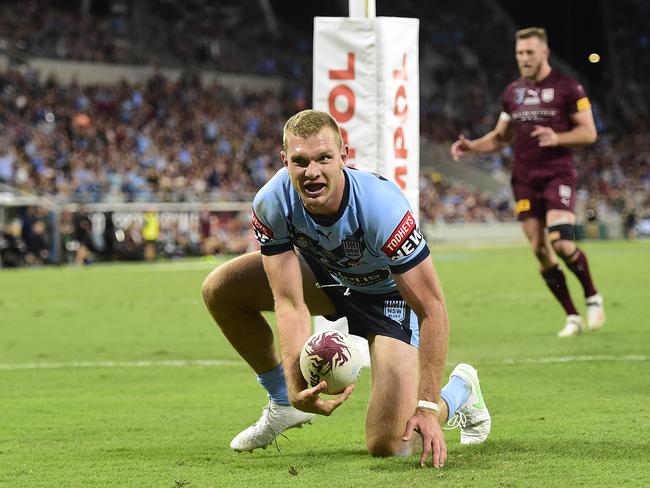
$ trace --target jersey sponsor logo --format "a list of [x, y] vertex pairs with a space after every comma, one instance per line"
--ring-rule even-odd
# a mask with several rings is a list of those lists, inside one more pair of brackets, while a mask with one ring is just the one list
[[404, 300], [384, 300], [384, 315], [389, 318], [395, 321], [400, 323], [404, 320], [406, 312], [406, 304]]
[[536, 110], [526, 110], [514, 112], [511, 117], [516, 121], [520, 121], [523, 122], [532, 121], [557, 120], [558, 116], [558, 109], [538, 109]]
[[337, 277], [341, 281], [348, 285], [361, 287], [374, 285], [385, 280], [390, 277], [390, 272], [388, 269], [384, 268], [364, 274], [354, 274], [335, 269], [328, 268], [329, 272]]
[[529, 199], [521, 199], [516, 202], [515, 207], [515, 213], [518, 214], [527, 211], [531, 209], [531, 203]]
[[407, 256], [413, 253], [424, 238], [416, 226], [415, 219], [409, 210], [405, 215], [400, 223], [382, 247], [382, 250], [392, 261]]
[[548, 103], [554, 100], [554, 88], [543, 88], [541, 92], [541, 100], [546, 103]]
[[262, 244], [268, 243], [273, 237], [273, 233], [271, 229], [266, 226], [259, 220], [254, 211], [253, 210], [252, 217], [252, 223], [254, 230], [256, 239]]
[[326, 233], [320, 230], [321, 229], [316, 229], [316, 233], [324, 237], [329, 241], [330, 241], [330, 236], [332, 233], [332, 231]]
[[519, 88], [515, 89], [514, 103], [518, 105], [522, 104], [524, 100], [526, 92], [526, 88]]
[[527, 89], [525, 95], [523, 102], [524, 105], [539, 105], [540, 103], [540, 97], [538, 91], [533, 89]]
[[582, 97], [584, 98], [580, 98], [576, 103], [576, 106], [578, 111], [582, 111], [587, 109], [591, 107], [590, 101], [589, 101], [588, 97]]
[[572, 191], [571, 187], [567, 185], [559, 185], [558, 190], [561, 203], [566, 206], [569, 206], [571, 197]]

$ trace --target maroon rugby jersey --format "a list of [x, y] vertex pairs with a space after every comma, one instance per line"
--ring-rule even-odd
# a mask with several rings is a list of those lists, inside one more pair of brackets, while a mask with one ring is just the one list
[[590, 108], [590, 103], [581, 84], [575, 80], [553, 70], [548, 76], [539, 82], [523, 78], [513, 81], [504, 91], [501, 99], [503, 111], [510, 116], [515, 136], [513, 174], [521, 178], [533, 176], [543, 176], [555, 174], [562, 171], [574, 171], [572, 152], [568, 147], [539, 147], [537, 138], [530, 135], [536, 125], [551, 127], [556, 132], [565, 132], [574, 128], [570, 116], [575, 113]]

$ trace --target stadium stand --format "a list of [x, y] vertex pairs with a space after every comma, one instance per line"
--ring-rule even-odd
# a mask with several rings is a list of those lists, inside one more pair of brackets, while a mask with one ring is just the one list
[[[311, 40], [309, 33], [293, 31], [290, 40], [257, 2], [195, 0], [191, 2], [111, 2], [114, 8], [104, 12], [67, 10], [45, 0], [27, 0], [0, 3], [0, 51], [7, 55], [11, 67], [0, 72], [0, 182], [17, 195], [45, 197], [61, 204], [193, 202], [245, 201], [276, 171], [280, 122], [293, 112], [310, 104]], [[502, 55], [512, 50], [513, 21], [490, 0], [477, 2], [444, 0], [435, 4], [405, 2], [377, 15], [416, 16], [426, 20], [421, 23], [421, 128], [423, 143], [438, 147], [431, 157], [442, 158], [450, 142], [461, 132], [471, 136], [490, 130], [498, 116], [500, 91], [517, 74], [513, 58]], [[628, 228], [650, 215], [650, 157], [648, 77], [650, 57], [633, 54], [650, 50], [647, 3], [640, 0], [628, 2], [611, 12], [605, 31], [617, 54], [613, 74], [613, 92], [599, 100], [602, 91], [597, 86], [595, 104], [601, 136], [598, 144], [579, 152], [580, 192], [587, 222], [615, 212]], [[421, 182], [421, 216], [427, 222], [495, 222], [512, 220], [512, 205], [506, 186], [511, 154], [506, 151], [474, 160], [475, 169], [495, 181], [492, 186], [456, 180], [430, 161], [424, 161]], [[215, 252], [241, 252], [250, 246], [247, 223], [236, 213], [209, 214], [180, 230], [169, 222], [161, 224], [159, 240], [163, 255], [211, 254]], [[28, 68], [30, 57], [180, 67], [189, 71], [176, 81], [157, 75], [144, 82], [84, 85], [64, 83]], [[23, 249], [18, 263], [36, 264], [53, 260], [52, 255], [38, 250], [59, 241], [63, 255], [77, 260], [78, 241], [68, 214], [60, 216], [69, 232], [57, 239], [42, 205], [25, 207], [17, 220], [4, 222], [4, 248]], [[234, 91], [217, 83], [201, 83], [196, 69], [214, 69], [282, 77], [285, 87], [282, 93]], [[91, 243], [94, 249], [124, 258], [142, 258], [141, 221], [127, 224], [120, 242]], [[485, 10], [494, 12], [493, 22], [485, 22]]]

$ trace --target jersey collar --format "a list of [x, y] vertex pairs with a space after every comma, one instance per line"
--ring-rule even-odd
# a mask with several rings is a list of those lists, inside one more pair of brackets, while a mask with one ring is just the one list
[[349, 178], [346, 167], [343, 170], [345, 178], [345, 182], [344, 191], [340, 206], [335, 215], [331, 216], [314, 215], [305, 209], [308, 215], [319, 225], [326, 226], [330, 226], [335, 224], [343, 215], [348, 205], [349, 200], [350, 186]]

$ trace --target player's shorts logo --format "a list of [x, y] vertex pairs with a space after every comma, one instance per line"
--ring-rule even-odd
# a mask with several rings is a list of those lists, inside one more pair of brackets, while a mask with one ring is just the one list
[[406, 311], [406, 305], [404, 300], [384, 300], [384, 315], [389, 318], [395, 321], [400, 323], [404, 320]]
[[566, 206], [569, 206], [571, 197], [572, 191], [571, 187], [567, 185], [559, 185], [558, 189], [561, 203]]
[[548, 103], [554, 100], [554, 88], [543, 88], [541, 92], [541, 98], [543, 102]]
[[527, 211], [531, 209], [531, 203], [529, 199], [521, 199], [516, 202], [515, 207], [515, 212], [517, 215], [523, 212]]

